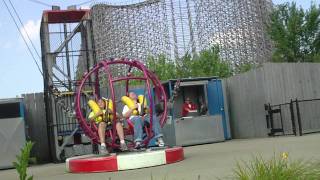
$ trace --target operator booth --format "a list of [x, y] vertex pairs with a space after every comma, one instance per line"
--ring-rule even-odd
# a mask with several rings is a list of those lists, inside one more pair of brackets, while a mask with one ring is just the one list
[[[104, 172], [134, 169], [174, 163], [184, 160], [184, 152], [182, 147], [167, 147], [164, 143], [159, 140], [162, 136], [160, 132], [166, 122], [168, 116], [167, 99], [166, 93], [161, 83], [155, 74], [146, 68], [143, 63], [136, 60], [121, 58], [122, 59], [102, 60], [87, 72], [83, 76], [77, 87], [74, 106], [75, 116], [83, 133], [96, 145], [104, 143], [111, 153], [106, 153], [92, 154], [66, 158], [66, 165], [67, 171], [74, 173]], [[120, 115], [121, 103], [131, 109], [134, 116], [138, 119], [134, 122], [129, 118]], [[138, 82], [144, 87], [141, 94], [129, 93], [136, 89], [133, 85]], [[127, 150], [121, 150], [121, 141], [119, 133], [122, 128], [122, 140], [126, 142]], [[155, 104], [163, 103], [163, 111], [154, 113]], [[88, 120], [87, 114], [90, 110], [92, 115], [97, 117], [94, 121]], [[123, 73], [115, 73], [111, 70], [121, 67]], [[140, 111], [135, 105], [135, 98], [141, 105]], [[97, 121], [104, 121], [105, 129], [102, 129], [100, 125]], [[87, 93], [88, 89], [92, 89], [92, 94]], [[157, 138], [157, 144], [153, 143], [155, 138]], [[118, 149], [123, 152], [116, 153]], [[135, 145], [139, 142], [140, 147]], [[90, 83], [93, 78], [94, 82]], [[143, 115], [144, 119], [140, 119]], [[82, 103], [84, 100], [86, 104]], [[86, 98], [85, 101], [82, 97]]]
[[[170, 80], [162, 84], [169, 98], [171, 98], [174, 94], [174, 87], [177, 81], [180, 81], [180, 87], [176, 97], [171, 106], [166, 123], [163, 128], [164, 138], [167, 144], [172, 146], [177, 145], [183, 146], [207, 143], [220, 142], [231, 138], [228, 114], [225, 104], [226, 100], [222, 81], [214, 77], [207, 77], [203, 78], [191, 78], [176, 80]], [[183, 115], [182, 111], [184, 102], [188, 99], [191, 101], [194, 106], [185, 117]]]
[[26, 141], [25, 127], [24, 110], [24, 106], [21, 98], [13, 98], [9, 99], [1, 99], [0, 102], [0, 144], [1, 142], [0, 151], [0, 169], [12, 168], [13, 166], [12, 162], [16, 161], [16, 156], [20, 154], [20, 149], [25, 145]]

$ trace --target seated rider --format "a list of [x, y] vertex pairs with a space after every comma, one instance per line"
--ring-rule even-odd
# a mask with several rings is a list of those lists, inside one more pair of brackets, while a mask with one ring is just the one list
[[[94, 122], [98, 124], [98, 133], [100, 141], [99, 154], [108, 155], [109, 153], [106, 147], [105, 140], [105, 133], [107, 125], [108, 118], [107, 117], [106, 104], [104, 100], [103, 99], [99, 99], [97, 102], [98, 106], [100, 107], [101, 111], [95, 114], [92, 111], [89, 115], [88, 119], [92, 120], [90, 121], [96, 121]], [[127, 146], [124, 140], [124, 133], [122, 124], [119, 119], [118, 121], [117, 119], [116, 126], [117, 134], [118, 134], [120, 141], [120, 150], [122, 151], [124, 151], [128, 150]], [[102, 117], [102, 121], [98, 119], [100, 118], [98, 117]], [[108, 112], [108, 113], [112, 113], [109, 109]], [[119, 116], [117, 115], [116, 117], [118, 118]]]
[[197, 109], [195, 104], [194, 104], [191, 102], [189, 97], [187, 97], [184, 104], [183, 103], [182, 110], [182, 117], [184, 117], [188, 116], [189, 112], [191, 111], [195, 111]]
[[[134, 92], [130, 92], [129, 94], [129, 98], [134, 102], [134, 108], [130, 109], [127, 105], [124, 106], [122, 114], [125, 118], [129, 118], [130, 120], [134, 125], [134, 136], [135, 148], [138, 149], [142, 147], [141, 141], [142, 141], [143, 136], [143, 132], [144, 120], [149, 123], [150, 123], [150, 117], [148, 114], [142, 115], [139, 114], [135, 115], [133, 113], [134, 110], [138, 110], [138, 112], [141, 112], [141, 104], [137, 102], [137, 96]], [[161, 131], [161, 127], [159, 121], [156, 116], [157, 115], [153, 115], [152, 124], [152, 128], [154, 135], [154, 136], [157, 140], [157, 144], [159, 147], [163, 147], [165, 145], [163, 139], [163, 135]]]

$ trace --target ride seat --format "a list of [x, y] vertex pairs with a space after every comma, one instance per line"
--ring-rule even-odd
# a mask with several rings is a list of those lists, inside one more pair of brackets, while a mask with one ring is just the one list
[[[143, 133], [147, 134], [145, 135], [148, 136], [151, 134], [150, 126], [150, 123], [146, 121], [144, 121], [143, 128]], [[131, 133], [134, 134], [134, 125], [132, 121], [128, 118], [126, 119], [128, 123], [128, 128]]]

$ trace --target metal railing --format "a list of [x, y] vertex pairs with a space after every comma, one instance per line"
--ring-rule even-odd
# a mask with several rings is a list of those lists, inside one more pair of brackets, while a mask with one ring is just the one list
[[266, 116], [266, 120], [267, 128], [270, 129], [269, 136], [282, 135], [297, 135], [302, 136], [303, 134], [307, 134], [311, 133], [320, 132], [320, 111], [318, 110], [320, 106], [320, 99], [316, 98], [314, 99], [300, 99], [302, 100], [295, 99], [291, 99], [290, 102], [272, 105], [270, 104], [265, 104]]

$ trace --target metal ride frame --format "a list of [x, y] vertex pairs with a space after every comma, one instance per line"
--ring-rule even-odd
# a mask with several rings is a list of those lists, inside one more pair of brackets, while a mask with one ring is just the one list
[[[62, 161], [65, 157], [65, 148], [69, 145], [79, 143], [73, 142], [74, 135], [81, 135], [82, 133], [77, 122], [73, 108], [74, 96], [74, 92], [76, 88], [79, 75], [86, 71], [95, 64], [92, 36], [91, 21], [89, 17], [89, 10], [49, 10], [43, 12], [42, 20], [40, 30], [42, 57], [42, 62], [44, 85], [44, 98], [46, 109], [46, 116], [51, 157], [55, 161]], [[82, 96], [82, 102], [86, 102], [86, 97]], [[90, 81], [86, 86], [90, 86]], [[87, 144], [91, 144], [88, 140]]]
[[[95, 81], [95, 83], [92, 97], [95, 99], [100, 99], [102, 95], [100, 94], [99, 77], [99, 69], [103, 69], [108, 79], [109, 88], [111, 91], [110, 97], [114, 105], [112, 111], [113, 117], [112, 121], [116, 122], [118, 117], [116, 117], [117, 107], [115, 104], [120, 100], [115, 96], [114, 87], [114, 83], [124, 81], [126, 85], [126, 94], [128, 94], [129, 88], [129, 81], [133, 80], [137, 80], [145, 82], [145, 91], [147, 94], [146, 101], [149, 101], [150, 126], [145, 128], [147, 137], [143, 140], [143, 144], [148, 145], [150, 140], [154, 135], [152, 131], [152, 119], [154, 115], [153, 106], [154, 108], [154, 101], [163, 103], [164, 110], [160, 115], [159, 121], [162, 128], [167, 118], [167, 99], [165, 91], [160, 81], [154, 73], [149, 70], [140, 62], [136, 60], [124, 59], [120, 59], [118, 60], [105, 60], [101, 61], [95, 66], [87, 73], [83, 77], [80, 83], [76, 93], [75, 106], [76, 116], [82, 129], [87, 136], [91, 138], [94, 143], [98, 143], [99, 140], [97, 126], [96, 128], [95, 123], [89, 123], [86, 119], [82, 112], [83, 106], [81, 103], [81, 97], [83, 89], [87, 80], [88, 82], [93, 74]], [[130, 65], [129, 71], [126, 77], [113, 78], [111, 65]], [[106, 132], [106, 137], [111, 138], [111, 141], [106, 141], [107, 145], [113, 149], [119, 148], [119, 144], [116, 143], [116, 123], [113, 123], [112, 124], [113, 128]], [[143, 76], [133, 76], [129, 73], [132, 68], [133, 67], [138, 68], [142, 72]], [[133, 135], [133, 125], [128, 119], [129, 129], [125, 135]], [[131, 143], [127, 145], [132, 148], [135, 144]], [[155, 94], [155, 97], [152, 96], [152, 90]]]

